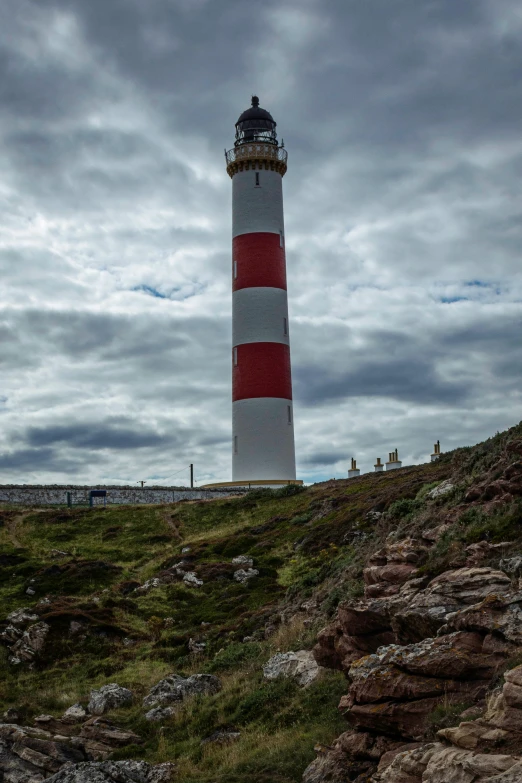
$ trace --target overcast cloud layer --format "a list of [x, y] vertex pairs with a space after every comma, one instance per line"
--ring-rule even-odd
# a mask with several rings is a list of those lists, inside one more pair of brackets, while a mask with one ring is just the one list
[[522, 351], [521, 192], [522, 167], [522, 10], [519, 0], [146, 0], [5, 0], [0, 6], [0, 483], [185, 482], [189, 475], [169, 476], [193, 461], [197, 482], [230, 480], [231, 184], [224, 167], [223, 149], [233, 146], [234, 123], [254, 92], [274, 115], [290, 156], [284, 183], [298, 475], [307, 481], [343, 476], [353, 455], [364, 472], [395, 447], [406, 464], [426, 461], [438, 437], [444, 450], [474, 443], [521, 420]]

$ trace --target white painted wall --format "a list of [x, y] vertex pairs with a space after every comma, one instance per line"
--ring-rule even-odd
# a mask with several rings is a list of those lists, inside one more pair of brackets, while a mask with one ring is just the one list
[[[233, 481], [278, 480], [296, 479], [293, 415], [292, 401], [278, 398], [255, 398], [236, 401], [233, 405]], [[234, 454], [234, 436], [237, 437], [238, 452]], [[291, 411], [291, 424], [288, 423], [288, 405]]]
[[[273, 342], [289, 345], [287, 291], [278, 288], [264, 287], [252, 287], [238, 290], [233, 293], [233, 345], [258, 342]], [[286, 336], [283, 328], [286, 318]]]
[[282, 186], [282, 175], [275, 171], [265, 170], [258, 171], [260, 186], [255, 186], [255, 170], [237, 172], [232, 178], [233, 196], [233, 237], [243, 234], [257, 232], [284, 233], [283, 201]]
[[[0, 502], [15, 503], [38, 506], [43, 505], [65, 505], [67, 501], [67, 492], [71, 493], [73, 503], [88, 503], [90, 489], [107, 489], [107, 504], [169, 503], [184, 500], [210, 499], [223, 497], [230, 493], [230, 489], [220, 488], [212, 490], [195, 489], [174, 487], [131, 487], [108, 485], [109, 486], [98, 485], [83, 487], [76, 485], [0, 485]], [[103, 498], [94, 498], [94, 505], [103, 505]]]

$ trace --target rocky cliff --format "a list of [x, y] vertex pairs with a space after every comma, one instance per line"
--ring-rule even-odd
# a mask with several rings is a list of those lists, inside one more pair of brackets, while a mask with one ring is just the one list
[[522, 781], [522, 425], [476, 446], [445, 455], [436, 463], [300, 488], [253, 492], [242, 498], [136, 507], [81, 509], [0, 507], [0, 572], [2, 676], [0, 687], [0, 778], [6, 783], [162, 783], [170, 780], [205, 783], [327, 783], [465, 783]]
[[369, 555], [364, 570], [364, 598], [342, 602], [333, 622], [320, 631], [314, 653], [318, 664], [345, 672], [348, 692], [340, 700], [339, 709], [350, 727], [306, 769], [303, 780], [309, 783], [323, 781], [367, 781], [387, 783], [473, 783], [480, 781], [522, 781], [522, 633], [522, 506], [522, 442], [517, 431], [499, 441], [493, 453], [473, 451], [453, 455], [451, 477], [426, 493], [426, 502], [397, 509], [400, 519], [383, 546]]

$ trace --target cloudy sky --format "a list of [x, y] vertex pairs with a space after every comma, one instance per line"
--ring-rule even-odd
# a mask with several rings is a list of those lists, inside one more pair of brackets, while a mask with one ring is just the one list
[[307, 481], [344, 476], [353, 455], [365, 471], [396, 446], [405, 464], [426, 461], [438, 437], [444, 450], [474, 443], [522, 419], [522, 199], [522, 6], [517, 0], [58, 0], [3, 0], [0, 9], [0, 483], [185, 482], [189, 473], [167, 478], [193, 461], [197, 482], [230, 480], [231, 182], [225, 171], [223, 149], [233, 146], [234, 123], [254, 92], [275, 118], [290, 156], [284, 183], [298, 475]]

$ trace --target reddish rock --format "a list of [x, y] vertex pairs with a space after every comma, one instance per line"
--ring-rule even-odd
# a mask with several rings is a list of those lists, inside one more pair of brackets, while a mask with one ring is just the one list
[[391, 624], [399, 640], [405, 643], [419, 641], [424, 638], [435, 635], [444, 624], [449, 615], [468, 605], [477, 603], [491, 594], [504, 593], [510, 589], [511, 581], [505, 573], [496, 569], [474, 567], [457, 569], [445, 572], [432, 580], [425, 589], [419, 591], [401, 608], [394, 614]]
[[342, 698], [339, 707], [348, 721], [357, 728], [416, 739], [423, 736], [426, 726], [427, 717], [442, 700], [456, 701], [475, 700], [484, 695], [488, 681], [493, 678], [504, 656], [482, 653], [483, 637], [477, 633], [458, 632], [443, 637], [428, 639], [420, 643], [406, 646], [392, 645], [378, 653], [361, 658], [349, 668], [351, 683], [347, 695]]
[[448, 632], [459, 630], [472, 630], [487, 634], [488, 640], [487, 644], [490, 648], [496, 646], [495, 638], [500, 639], [509, 645], [508, 649], [513, 650], [513, 645], [522, 647], [522, 593], [514, 593], [510, 591], [499, 594], [493, 593], [481, 601], [452, 614], [442, 629]]
[[400, 585], [407, 581], [416, 570], [416, 566], [406, 563], [392, 563], [381, 566], [372, 566], [365, 568], [363, 574], [364, 580], [367, 585], [373, 585], [383, 583], [387, 583], [393, 585]]

